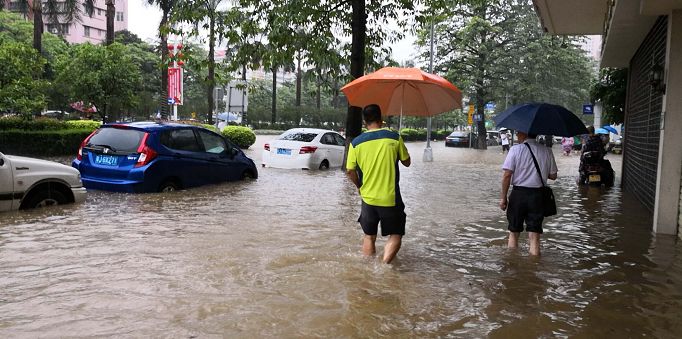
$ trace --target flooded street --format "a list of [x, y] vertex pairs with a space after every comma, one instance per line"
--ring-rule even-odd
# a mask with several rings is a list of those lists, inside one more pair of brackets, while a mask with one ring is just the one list
[[[379, 258], [365, 258], [359, 253], [363, 233], [356, 221], [360, 210], [360, 196], [341, 170], [319, 171], [284, 170], [261, 168], [258, 180], [208, 186], [167, 194], [125, 194], [89, 191], [85, 204], [0, 214], [0, 337], [87, 337], [91, 336], [201, 338], [224, 337], [398, 337], [645, 337], [670, 338], [682, 336], [682, 244], [673, 237], [652, 235], [650, 212], [619, 189], [580, 188], [575, 185], [579, 156], [562, 157], [558, 145], [553, 148], [559, 167], [559, 179], [553, 184], [560, 214], [545, 221], [541, 258], [529, 258], [526, 233], [520, 250], [506, 249], [506, 218], [498, 206], [502, 156], [499, 146], [486, 151], [444, 147], [442, 142], [435, 142], [433, 163], [422, 163], [423, 143], [407, 143], [414, 162], [411, 168], [401, 167], [401, 189], [409, 220], [403, 245], [393, 265], [381, 265]], [[260, 164], [262, 146], [271, 136], [260, 136], [247, 154]], [[617, 174], [618, 186], [622, 156], [609, 155]], [[381, 253], [385, 239], [379, 239], [377, 250]]]

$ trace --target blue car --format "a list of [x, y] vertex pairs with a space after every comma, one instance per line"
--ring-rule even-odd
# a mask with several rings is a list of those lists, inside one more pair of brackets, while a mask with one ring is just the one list
[[221, 182], [241, 180], [245, 178], [257, 178], [258, 172], [254, 162], [237, 147], [221, 135], [201, 127], [174, 123], [136, 122], [107, 124], [96, 130], [82, 142], [76, 159], [72, 162], [72, 166], [80, 171], [83, 184], [86, 188], [91, 189], [125, 192], [165, 192]]

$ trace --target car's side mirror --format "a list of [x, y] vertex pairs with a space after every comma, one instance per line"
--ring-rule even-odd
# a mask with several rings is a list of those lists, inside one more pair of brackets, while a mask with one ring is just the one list
[[233, 156], [233, 157], [239, 154], [239, 150], [235, 148], [231, 148], [229, 152], [230, 152], [231, 156]]

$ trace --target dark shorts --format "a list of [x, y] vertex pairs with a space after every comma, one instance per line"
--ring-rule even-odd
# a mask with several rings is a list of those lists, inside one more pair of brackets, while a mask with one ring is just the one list
[[387, 236], [392, 234], [403, 235], [405, 234], [406, 215], [404, 211], [404, 205], [401, 201], [395, 207], [385, 207], [375, 206], [367, 204], [363, 200], [362, 204], [360, 216], [357, 221], [361, 224], [363, 231], [366, 235], [377, 235], [379, 222], [381, 222], [381, 232], [382, 236]]
[[543, 198], [541, 188], [528, 188], [515, 186], [510, 195], [507, 208], [507, 218], [509, 222], [508, 230], [512, 232], [523, 232], [525, 223], [527, 232], [543, 233], [542, 224], [544, 218], [543, 211]]
[[502, 145], [502, 150], [505, 151], [509, 151], [510, 147], [508, 144], [506, 145]]

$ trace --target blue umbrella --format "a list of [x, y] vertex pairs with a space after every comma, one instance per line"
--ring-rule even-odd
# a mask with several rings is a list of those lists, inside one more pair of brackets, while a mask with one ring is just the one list
[[603, 128], [598, 128], [595, 130], [595, 134], [605, 134], [605, 135], [609, 134], [609, 131]]
[[524, 132], [528, 134], [564, 136], [568, 137], [578, 135], [587, 134], [588, 132], [583, 122], [575, 115], [564, 107], [556, 105], [544, 103], [527, 103], [514, 106], [500, 113], [493, 119], [497, 125]]
[[609, 125], [605, 125], [607, 126], [603, 126], [602, 128], [612, 133], [617, 134], [618, 134], [617, 129]]

